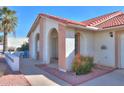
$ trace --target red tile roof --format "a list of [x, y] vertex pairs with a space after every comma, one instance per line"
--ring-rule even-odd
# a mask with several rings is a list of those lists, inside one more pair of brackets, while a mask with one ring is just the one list
[[[124, 13], [120, 11], [116, 11], [118, 12], [115, 12], [104, 15], [94, 18], [92, 18], [92, 19], [80, 22], [78, 22], [70, 20], [63, 18], [62, 18], [55, 16], [46, 14], [42, 14], [44, 13], [38, 15], [53, 19], [60, 22], [67, 24], [72, 24], [79, 25], [84, 27], [85, 25], [85, 27], [88, 26], [95, 27], [99, 29], [102, 29], [112, 27], [123, 25], [124, 25]], [[28, 33], [28, 37], [30, 35], [31, 31]]]
[[103, 22], [103, 23], [96, 26], [96, 27], [101, 28], [106, 28], [113, 27], [117, 26], [124, 25], [124, 14], [120, 14], [122, 15], [119, 15], [106, 21], [107, 22]]
[[100, 28], [107, 28], [115, 26], [124, 25], [124, 13], [119, 11], [111, 13], [101, 16], [88, 20], [81, 22], [88, 26], [92, 26]]
[[83, 26], [87, 26], [83, 23], [74, 21], [68, 19], [62, 18], [56, 16], [45, 14], [41, 13], [43, 14], [40, 14], [40, 16], [43, 16], [54, 19], [55, 20], [60, 21], [60, 22], [68, 24], [68, 23], [78, 25]]
[[45, 14], [40, 14], [40, 16], [43, 16], [54, 19], [54, 20], [59, 21], [63, 23], [69, 24], [68, 23], [82, 26], [90, 26], [100, 28], [104, 29], [102, 28], [107, 28], [117, 26], [124, 25], [124, 13], [120, 11], [116, 11], [118, 12], [115, 12], [107, 14], [94, 18], [92, 18], [92, 19], [81, 22], [78, 22], [63, 18], [58, 17], [56, 16]]

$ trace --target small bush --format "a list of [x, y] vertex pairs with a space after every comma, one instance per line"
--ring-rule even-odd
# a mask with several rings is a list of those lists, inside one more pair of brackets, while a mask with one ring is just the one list
[[72, 69], [75, 73], [76, 71], [76, 75], [86, 74], [90, 72], [93, 66], [93, 57], [85, 56], [87, 57], [82, 56], [79, 56], [79, 55], [75, 57], [72, 65]]
[[15, 48], [13, 47], [9, 47], [8, 50], [9, 52], [14, 51], [15, 51]]
[[29, 45], [26, 41], [22, 46], [17, 48], [16, 50], [19, 51], [28, 51], [29, 49]]
[[77, 55], [74, 59], [74, 61], [72, 65], [72, 69], [75, 73], [79, 67], [79, 62], [78, 57]]

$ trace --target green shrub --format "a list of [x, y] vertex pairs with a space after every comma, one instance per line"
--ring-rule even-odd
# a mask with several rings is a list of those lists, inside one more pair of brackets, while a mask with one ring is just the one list
[[79, 67], [79, 66], [78, 62], [79, 64], [77, 57], [76, 58], [75, 56], [74, 61], [72, 65], [72, 69], [75, 73]]
[[86, 74], [90, 72], [92, 70], [93, 64], [93, 57], [85, 56], [87, 57], [83, 56], [77, 57], [77, 55], [74, 59], [72, 66], [72, 70], [76, 73], [76, 75]]
[[19, 51], [28, 51], [29, 49], [29, 43], [25, 42], [26, 43], [22, 44], [22, 46], [17, 48], [16, 50]]

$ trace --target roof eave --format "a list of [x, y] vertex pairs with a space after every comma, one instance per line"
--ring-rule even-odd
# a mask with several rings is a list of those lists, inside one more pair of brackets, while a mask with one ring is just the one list
[[85, 26], [90, 30], [98, 30], [99, 28], [91, 26]]
[[98, 30], [100, 31], [104, 31], [109, 30], [120, 30], [124, 29], [124, 25], [119, 25], [121, 26], [115, 26], [106, 28], [102, 28]]
[[88, 26], [84, 26], [73, 24], [67, 24], [67, 26], [74, 27], [74, 28], [78, 28], [87, 30], [91, 30], [95, 31], [99, 29], [100, 28]]

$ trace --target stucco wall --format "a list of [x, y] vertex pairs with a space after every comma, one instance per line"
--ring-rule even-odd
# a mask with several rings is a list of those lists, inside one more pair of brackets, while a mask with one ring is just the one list
[[56, 28], [54, 29], [58, 30], [58, 22], [55, 21], [51, 19], [46, 18], [44, 26], [44, 30], [45, 30], [43, 34], [44, 34], [44, 40], [43, 38], [44, 41], [43, 46], [44, 44], [43, 49], [44, 51], [43, 56], [43, 60], [45, 63], [49, 63], [50, 59], [50, 52], [49, 54], [50, 48], [50, 47], [49, 43], [50, 45], [49, 41], [50, 37], [49, 39], [49, 35], [53, 28]]
[[[109, 66], [114, 66], [115, 64], [115, 42], [114, 37], [110, 37], [110, 36], [109, 32], [93, 32], [79, 31], [80, 33], [80, 51], [81, 55], [88, 56], [94, 56], [94, 62], [97, 63]], [[60, 35], [59, 32], [59, 24], [58, 22], [51, 19], [45, 18], [45, 20], [43, 22], [43, 41], [43, 62], [48, 64], [50, 61], [50, 50], [51, 52], [50, 43], [50, 34], [53, 28], [57, 30], [59, 35], [58, 39], [62, 35], [62, 31]], [[64, 38], [63, 40], [65, 43], [65, 54], [63, 58], [65, 57], [66, 59], [66, 69], [69, 70], [71, 69], [73, 60], [75, 56], [75, 29], [67, 28], [66, 27], [66, 31], [63, 31], [66, 33], [64, 33], [62, 38]], [[32, 47], [30, 51], [31, 55], [32, 58], [36, 59], [36, 48], [35, 50], [36, 45], [34, 44], [36, 44], [35, 40], [36, 34], [40, 32], [40, 25], [38, 24], [35, 30], [31, 35], [32, 39], [30, 39], [32, 43]], [[106, 49], [101, 49], [101, 48], [103, 45], [106, 46]], [[61, 43], [60, 41], [59, 45]], [[40, 52], [40, 47], [39, 50]], [[59, 48], [58, 50], [60, 51]], [[59, 54], [60, 56], [60, 53]]]
[[[42, 61], [45, 63], [49, 63], [50, 55], [49, 50], [50, 52], [49, 48], [50, 50], [49, 46], [50, 48], [49, 41], [50, 38], [49, 37], [50, 32], [54, 27], [57, 31], [58, 29], [58, 22], [54, 21], [55, 20], [45, 18], [45, 20], [43, 22], [43, 31], [44, 29], [43, 34], [43, 41], [44, 39], [43, 44], [43, 57]], [[34, 30], [31, 35], [33, 36], [29, 36], [33, 39], [29, 39], [33, 41], [29, 41], [32, 43], [32, 49], [30, 51], [31, 58], [36, 59], [36, 40], [35, 39], [37, 34], [40, 33], [40, 24], [39, 22]], [[39, 47], [39, 51], [42, 51], [40, 49]]]
[[40, 24], [38, 24], [32, 33], [32, 44], [31, 57], [34, 59], [36, 59], [36, 39], [35, 39], [37, 34], [40, 32]]
[[93, 46], [94, 42], [94, 37], [92, 32], [80, 31], [80, 54], [86, 56], [93, 56], [94, 52], [94, 44]]
[[73, 60], [75, 56], [75, 31], [72, 29], [67, 29], [66, 32], [66, 40], [65, 38], [66, 42], [66, 66], [67, 70], [71, 70]]
[[[67, 29], [66, 32], [66, 61], [67, 69], [70, 70], [71, 70], [73, 60], [75, 56], [75, 35], [76, 31], [73, 29]], [[89, 32], [82, 31], [78, 31], [80, 32], [80, 51], [81, 55], [88, 56], [93, 56], [94, 52], [94, 41], [93, 43], [94, 39], [93, 33]]]
[[121, 49], [120, 54], [122, 56], [118, 57], [121, 59], [120, 60], [118, 64], [119, 69], [120, 68], [124, 68], [124, 33], [122, 33], [121, 36], [121, 44], [120, 49], [121, 47], [120, 51]]
[[[94, 57], [95, 63], [96, 63], [108, 66], [113, 66], [111, 67], [115, 66], [115, 40], [113, 35], [113, 37], [110, 37], [110, 33], [106, 31], [104, 32], [96, 32], [94, 35]], [[103, 49], [101, 49], [102, 47], [102, 45], [103, 47], [104, 45]], [[106, 46], [106, 49], [104, 49], [104, 46], [105, 48]], [[114, 35], [114, 31], [113, 34]]]
[[[80, 51], [81, 55], [88, 56], [93, 56], [94, 58], [94, 62], [100, 64], [113, 67], [115, 66], [115, 46], [114, 31], [113, 33], [113, 37], [110, 37], [110, 32], [101, 32], [91, 33], [93, 32], [79, 31], [81, 32], [80, 43]], [[66, 61], [67, 67], [70, 71], [71, 67], [71, 64], [73, 60], [75, 55], [74, 51], [75, 47], [75, 37], [74, 39], [75, 30], [73, 29], [67, 29], [66, 34]], [[106, 46], [107, 49], [103, 50], [102, 51], [101, 46]]]
[[31, 33], [29, 37], [29, 57], [32, 58], [32, 49], [33, 51], [32, 47], [33, 48], [32, 44], [33, 38], [32, 39], [33, 33]]

